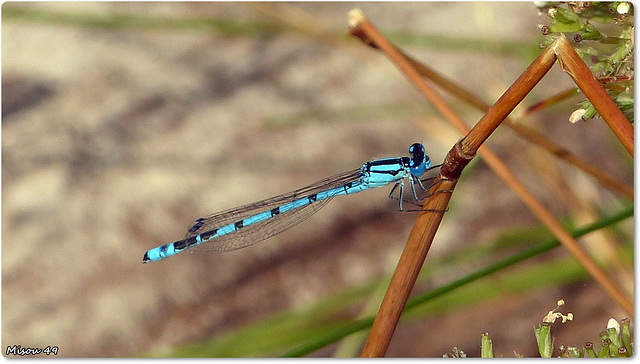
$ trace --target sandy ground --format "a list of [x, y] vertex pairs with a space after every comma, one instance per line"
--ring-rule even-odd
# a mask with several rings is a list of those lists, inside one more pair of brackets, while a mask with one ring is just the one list
[[[194, 218], [298, 188], [330, 175], [356, 168], [372, 158], [405, 155], [410, 144], [421, 140], [437, 163], [460, 136], [444, 125], [384, 56], [346, 36], [346, 14], [355, 4], [103, 3], [3, 4], [3, 10], [27, 8], [80, 16], [92, 14], [108, 18], [120, 14], [181, 19], [205, 17], [227, 21], [245, 32], [165, 27], [144, 29], [124, 27], [115, 29], [3, 17], [2, 32], [2, 348], [16, 344], [26, 347], [60, 346], [62, 356], [133, 356], [162, 351], [223, 332], [290, 307], [302, 307], [324, 297], [390, 272], [412, 225], [412, 215], [397, 213], [386, 189], [337, 199], [306, 223], [254, 247], [223, 255], [180, 255], [159, 263], [141, 265], [144, 251], [181, 238]], [[479, 50], [470, 52], [437, 44], [438, 38], [483, 39], [492, 42], [536, 44], [538, 15], [531, 3], [365, 3], [357, 5], [385, 32], [433, 36], [434, 45], [406, 43], [407, 51], [493, 102], [532, 60], [518, 55], [502, 55], [477, 42]], [[506, 297], [500, 304], [486, 303], [457, 313], [401, 326], [390, 348], [389, 356], [440, 356], [456, 345], [473, 353], [479, 345], [479, 334], [504, 318], [548, 311], [559, 297], [572, 298], [580, 314], [606, 318], [625, 316], [594, 283]], [[434, 245], [433, 254], [454, 250], [476, 239], [488, 240], [503, 228], [536, 221], [495, 176], [480, 163], [466, 186], [462, 184]], [[578, 128], [565, 122], [573, 106], [568, 105], [555, 116], [544, 114], [527, 122], [630, 183], [633, 171], [616, 157], [620, 151], [599, 121]], [[535, 355], [530, 321], [523, 320], [522, 326], [495, 335], [498, 353]], [[529, 168], [519, 155], [511, 155], [513, 133], [500, 131], [491, 145], [521, 173]], [[547, 95], [570, 86], [570, 80], [556, 69], [533, 94]], [[567, 213], [565, 206], [526, 174], [522, 176], [554, 213]], [[247, 28], [251, 24], [278, 24], [260, 35]], [[578, 177], [599, 198], [606, 195], [597, 185]], [[464, 107], [460, 113], [472, 123], [480, 115]], [[437, 341], [428, 327], [445, 327], [449, 340], [439, 331]], [[429, 133], [417, 126], [427, 121]]]

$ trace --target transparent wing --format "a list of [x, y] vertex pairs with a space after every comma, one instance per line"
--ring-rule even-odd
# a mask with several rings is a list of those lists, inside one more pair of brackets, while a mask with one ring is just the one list
[[[360, 179], [362, 175], [360, 169], [358, 169], [324, 179], [306, 187], [281, 195], [217, 213], [206, 217], [196, 219], [187, 232], [185, 239], [247, 218], [319, 192], [329, 190]], [[292, 210], [286, 211], [266, 220], [246, 226], [232, 233], [215, 238], [208, 242], [188, 248], [190, 252], [204, 252], [217, 253], [226, 252], [242, 248], [259, 242], [286, 230], [303, 221], [325, 206], [331, 197]]]

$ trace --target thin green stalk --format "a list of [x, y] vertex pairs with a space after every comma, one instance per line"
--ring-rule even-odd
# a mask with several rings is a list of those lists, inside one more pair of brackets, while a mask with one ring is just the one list
[[200, 30], [218, 32], [229, 35], [265, 35], [277, 28], [277, 25], [257, 22], [241, 22], [231, 19], [220, 19], [204, 17], [191, 17], [187, 18], [158, 16], [152, 17], [145, 14], [140, 15], [124, 13], [113, 13], [107, 14], [96, 12], [58, 12], [22, 6], [10, 5], [3, 7], [2, 19], [4, 22], [11, 21], [25, 21], [94, 28], [108, 29], [175, 30]]
[[[546, 252], [560, 245], [558, 239], [553, 239], [541, 243], [505, 259], [499, 261], [459, 279], [409, 299], [405, 307], [406, 311], [472, 282], [525, 260]], [[370, 327], [373, 323], [375, 317], [371, 316], [363, 319], [357, 320], [344, 327], [296, 348], [282, 355], [284, 357], [301, 357], [343, 338], [348, 335]], [[612, 225], [629, 217], [633, 216], [633, 205], [616, 214], [602, 219], [585, 227], [576, 230], [570, 233], [573, 237], [577, 238], [599, 229]]]

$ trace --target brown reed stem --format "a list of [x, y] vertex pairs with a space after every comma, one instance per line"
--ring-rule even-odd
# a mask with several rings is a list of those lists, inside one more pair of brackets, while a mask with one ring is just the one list
[[[609, 188], [630, 198], [634, 197], [634, 191], [632, 186], [628, 186], [617, 179], [611, 174], [581, 158], [537, 131], [522, 124], [514, 122], [508, 117], [504, 122], [505, 125], [513, 130], [530, 142], [544, 149], [570, 164], [571, 164], [598, 180], [602, 185]], [[437, 85], [458, 98], [481, 110], [486, 111], [491, 107], [483, 101], [477, 96], [459, 86], [434, 70], [398, 50], [412, 65], [422, 76], [427, 78]], [[550, 102], [554, 102], [576, 94], [575, 88], [572, 88], [544, 101]], [[530, 113], [535, 106], [526, 111]]]
[[[385, 354], [398, 321], [425, 259], [452, 193], [462, 171], [488, 137], [552, 67], [556, 59], [552, 45], [541, 54], [487, 112], [470, 132], [450, 150], [441, 169], [437, 184], [430, 189], [431, 198], [427, 199], [423, 211], [418, 216], [401, 257], [361, 355], [365, 357], [377, 357]], [[511, 173], [494, 154], [486, 151], [484, 146], [480, 151], [487, 162], [493, 167], [520, 196], [538, 217], [583, 264], [596, 280], [601, 283], [610, 294], [632, 313], [633, 306], [573, 239], [550, 214]], [[462, 121], [423, 80], [407, 58], [390, 44], [359, 11], [350, 11], [350, 31], [368, 44], [381, 49], [389, 58], [393, 60], [415, 86], [432, 101], [437, 109], [461, 130], [468, 129]]]
[[557, 56], [563, 71], [568, 74], [592, 104], [614, 133], [633, 158], [634, 148], [634, 133], [632, 125], [608, 94], [604, 88], [591, 72], [570, 44], [565, 36], [561, 35], [553, 44], [554, 50]]

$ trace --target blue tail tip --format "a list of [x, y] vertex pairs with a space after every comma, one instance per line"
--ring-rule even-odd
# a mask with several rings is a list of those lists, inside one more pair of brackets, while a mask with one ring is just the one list
[[143, 260], [143, 264], [146, 263], [147, 263], [151, 260], [150, 259], [148, 255], [148, 253], [147, 251], [144, 255]]

